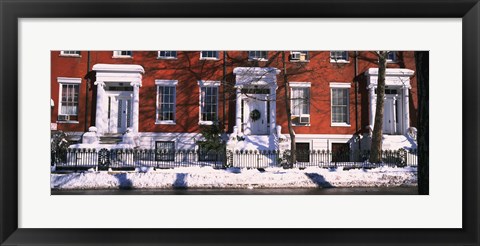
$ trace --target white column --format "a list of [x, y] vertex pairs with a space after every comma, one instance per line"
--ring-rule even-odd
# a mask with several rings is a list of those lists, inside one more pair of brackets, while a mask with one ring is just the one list
[[369, 99], [370, 103], [369, 108], [369, 125], [373, 126], [372, 127], [373, 129], [375, 115], [376, 105], [376, 101], [375, 103], [376, 98], [375, 93], [375, 87], [372, 85], [370, 85], [369, 90]]
[[[390, 109], [394, 112], [392, 112], [393, 116], [393, 118], [392, 120], [394, 121], [393, 128], [393, 133], [396, 134], [398, 133], [397, 124], [400, 122], [396, 122], [397, 117], [396, 112], [397, 114], [396, 110], [397, 98], [395, 97], [393, 97], [392, 102], [392, 109]], [[401, 122], [400, 125], [402, 124]]]
[[139, 83], [132, 83], [133, 89], [133, 101], [132, 105], [133, 109], [132, 116], [132, 129], [134, 133], [138, 133], [139, 123], [139, 87], [140, 87]]
[[406, 133], [408, 128], [410, 128], [410, 124], [409, 105], [409, 87], [405, 86], [403, 88], [403, 98], [404, 110], [403, 115], [405, 116], [401, 118], [404, 118], [402, 119], [404, 124], [403, 123], [403, 128], [401, 133], [404, 134]]
[[276, 134], [276, 86], [272, 86], [270, 89], [269, 104], [270, 102], [270, 135], [272, 135]]
[[241, 97], [241, 90], [242, 89], [238, 88], [236, 90], [236, 120], [237, 134], [241, 132], [244, 133], [242, 132], [241, 117], [241, 102], [242, 104]]
[[106, 105], [105, 100], [107, 99], [105, 89], [105, 82], [101, 81], [97, 81], [93, 84], [97, 85], [97, 89], [96, 108], [96, 117], [95, 126], [97, 129], [97, 133], [102, 134], [106, 132], [107, 130], [107, 110], [109, 110], [105, 108]]

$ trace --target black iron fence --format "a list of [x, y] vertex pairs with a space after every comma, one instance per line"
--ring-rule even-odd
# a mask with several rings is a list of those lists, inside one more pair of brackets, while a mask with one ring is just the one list
[[394, 151], [386, 150], [382, 152], [382, 163], [378, 164], [369, 163], [368, 159], [370, 155], [370, 151], [336, 152], [325, 150], [298, 150], [295, 154], [296, 162], [292, 161], [294, 157], [291, 151], [266, 150], [218, 151], [178, 150], [174, 151], [147, 149], [99, 149], [79, 149], [73, 148], [58, 152], [52, 153], [52, 164], [59, 169], [68, 169], [77, 170], [94, 168], [100, 170], [116, 169], [125, 170], [134, 169], [138, 167], [166, 168], [204, 166], [210, 166], [214, 168], [236, 167], [243, 168], [263, 168], [277, 166], [301, 168], [316, 166], [325, 168], [340, 167], [356, 168], [375, 167], [379, 165], [396, 167], [417, 166], [417, 150], [400, 150]]

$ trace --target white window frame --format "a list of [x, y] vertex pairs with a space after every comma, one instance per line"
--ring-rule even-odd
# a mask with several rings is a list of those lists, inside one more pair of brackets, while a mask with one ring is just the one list
[[57, 81], [59, 84], [59, 93], [58, 102], [57, 123], [74, 123], [78, 124], [80, 122], [78, 121], [79, 115], [79, 110], [80, 106], [78, 101], [77, 104], [77, 112], [76, 117], [77, 115], [77, 120], [62, 121], [58, 121], [58, 116], [61, 115], [67, 115], [65, 114], [61, 114], [62, 102], [62, 95], [63, 85], [78, 85], [79, 87], [79, 95], [78, 99], [80, 99], [80, 87], [82, 79], [80, 78], [63, 77], [59, 77], [58, 76]]
[[[161, 50], [163, 51], [158, 51], [157, 59], [177, 59], [178, 53], [178, 51], [165, 51]], [[175, 56], [161, 56], [161, 52], [175, 52]]]
[[[251, 61], [268, 61], [268, 51], [261, 50], [259, 51], [255, 51], [251, 50], [253, 51], [248, 51], [248, 60]], [[266, 52], [266, 56], [265, 58], [263, 57], [255, 57], [251, 56], [251, 52]]]
[[[331, 82], [330, 85], [330, 110], [331, 126], [334, 127], [351, 127], [350, 116], [350, 95], [351, 83], [347, 82]], [[333, 104], [333, 89], [347, 89], [347, 122], [343, 122], [339, 123], [337, 122], [333, 123], [333, 112], [332, 108]]]
[[[311, 113], [310, 109], [311, 103], [311, 82], [289, 82], [290, 92], [290, 109], [292, 113], [292, 116], [296, 116], [300, 117], [300, 115], [293, 114], [293, 105], [292, 100], [293, 90], [299, 88], [308, 88], [309, 90], [308, 110], [310, 117], [311, 120]], [[298, 126], [309, 126], [312, 124], [304, 124], [292, 122], [293, 125]]]
[[112, 58], [132, 58], [133, 56], [133, 51], [129, 51], [131, 52], [131, 55], [122, 55], [122, 52], [125, 52], [129, 50], [115, 50], [117, 51], [113, 51], [113, 55]]
[[[71, 57], [81, 57], [81, 51], [71, 50], [63, 50], [61, 51], [60, 52], [60, 56]], [[74, 53], [65, 53], [67, 52], [76, 52]]]
[[[156, 124], [175, 125], [176, 123], [176, 108], [177, 104], [176, 99], [177, 90], [178, 80], [164, 80], [156, 79], [155, 82], [157, 92], [156, 97], [156, 103], [155, 122]], [[159, 103], [159, 87], [174, 87], [174, 91], [175, 91], [173, 100], [174, 104], [173, 112], [174, 118], [173, 120], [158, 120], [159, 116], [159, 107], [158, 109]]]
[[[330, 51], [330, 62], [333, 63], [350, 63], [349, 59], [349, 55], [348, 51], [342, 51], [338, 50], [340, 51]], [[337, 57], [333, 55], [332, 52], [346, 52], [346, 57], [341, 59], [335, 58]]]
[[219, 118], [218, 106], [219, 89], [220, 85], [220, 81], [204, 80], [199, 80], [198, 82], [197, 80], [199, 87], [199, 125], [213, 125], [215, 121], [206, 121], [202, 120], [202, 109], [201, 105], [202, 101], [202, 87], [217, 87], [216, 104], [216, 120], [220, 119]]
[[206, 51], [204, 52], [216, 52], [215, 54], [217, 55], [214, 57], [203, 57], [203, 53], [204, 51], [200, 51], [200, 60], [219, 60], [219, 51], [204, 50]]
[[[292, 62], [308, 62], [310, 61], [309, 52], [307, 51], [290, 51], [290, 57], [289, 61]], [[292, 55], [296, 53], [301, 55], [302, 54], [306, 55], [305, 56], [305, 60], [299, 60], [291, 59]]]
[[[388, 62], [386, 63], [397, 63], [398, 60], [397, 53], [396, 51], [389, 51], [387, 55], [386, 61]], [[393, 58], [395, 59], [390, 59], [388, 58], [388, 54], [393, 54]]]

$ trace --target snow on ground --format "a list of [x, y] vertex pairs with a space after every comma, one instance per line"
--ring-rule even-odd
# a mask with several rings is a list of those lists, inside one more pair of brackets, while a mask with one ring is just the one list
[[295, 169], [267, 168], [263, 170], [239, 168], [232, 168], [216, 170], [210, 167], [187, 167], [174, 169], [142, 170], [136, 172], [119, 172], [95, 171], [59, 174], [51, 173], [51, 188], [56, 189], [108, 189], [131, 188], [139, 189], [148, 188], [245, 188], [249, 189], [256, 188], [313, 188], [344, 187], [383, 187], [406, 186], [416, 186], [417, 178], [417, 171], [415, 167], [396, 168], [382, 167], [371, 169], [357, 169], [345, 170], [341, 168], [333, 169], [327, 169], [316, 167], [309, 167], [303, 170]]
[[416, 149], [417, 147], [416, 143], [410, 139], [403, 135], [383, 135], [383, 141], [382, 148], [385, 150], [389, 150], [408, 149]]

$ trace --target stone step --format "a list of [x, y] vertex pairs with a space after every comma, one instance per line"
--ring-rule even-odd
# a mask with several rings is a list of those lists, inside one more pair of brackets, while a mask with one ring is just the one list
[[120, 134], [107, 134], [105, 135], [100, 137], [100, 144], [116, 144], [122, 142], [122, 135]]

